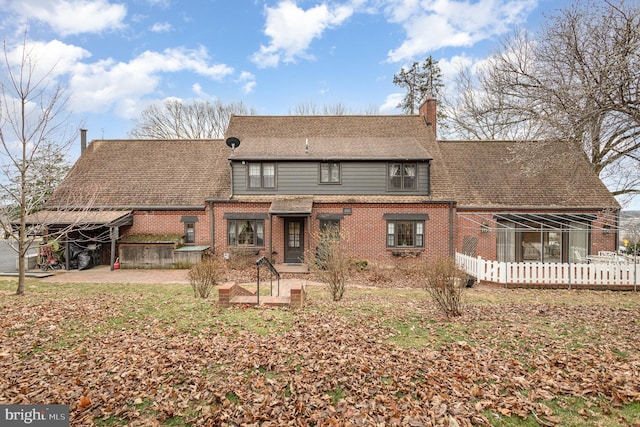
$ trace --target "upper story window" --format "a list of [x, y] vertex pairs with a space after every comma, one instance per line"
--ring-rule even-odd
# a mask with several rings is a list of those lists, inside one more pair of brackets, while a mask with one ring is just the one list
[[412, 190], [416, 189], [416, 179], [417, 163], [391, 163], [389, 166], [388, 184], [390, 190]]
[[341, 179], [340, 174], [340, 164], [335, 162], [324, 162], [320, 164], [320, 183], [327, 184], [339, 184]]
[[248, 187], [257, 189], [266, 188], [270, 189], [275, 188], [275, 163], [249, 163], [248, 168]]

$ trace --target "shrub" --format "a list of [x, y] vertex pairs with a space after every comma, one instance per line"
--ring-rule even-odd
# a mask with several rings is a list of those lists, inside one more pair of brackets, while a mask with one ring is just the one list
[[259, 257], [254, 251], [232, 250], [229, 253], [229, 258], [227, 262], [228, 267], [233, 270], [245, 270], [255, 266], [255, 262]]
[[341, 300], [345, 292], [346, 280], [350, 273], [351, 263], [347, 255], [347, 240], [345, 236], [341, 234], [339, 228], [335, 227], [328, 227], [318, 234], [318, 238], [319, 244], [315, 251], [308, 254], [309, 264], [310, 268], [314, 273], [318, 280], [325, 283], [334, 302]]
[[194, 297], [207, 298], [209, 296], [214, 287], [218, 285], [224, 280], [225, 272], [225, 266], [223, 261], [219, 258], [211, 256], [205, 256], [203, 260], [197, 263], [190, 269], [188, 274], [191, 286], [194, 292]]
[[358, 271], [362, 271], [366, 270], [369, 264], [370, 263], [366, 260], [362, 260], [352, 259], [351, 262], [351, 266]]
[[425, 289], [432, 300], [443, 313], [448, 317], [460, 316], [463, 302], [463, 293], [465, 289], [467, 276], [465, 272], [458, 268], [452, 258], [441, 258], [429, 263], [425, 265], [424, 272], [424, 285]]
[[368, 281], [374, 283], [378, 285], [392, 282], [393, 278], [396, 273], [393, 268], [383, 266], [379, 264], [372, 263], [368, 265], [367, 274]]
[[179, 261], [181, 262], [176, 262], [173, 264], [173, 268], [176, 269], [189, 269], [193, 267], [193, 264], [189, 262], [185, 261]]
[[406, 281], [408, 286], [412, 287], [416, 286], [420, 286], [425, 274], [425, 261], [419, 257], [414, 255], [405, 255], [396, 258], [396, 262], [394, 268], [394, 273], [397, 277], [401, 277]]

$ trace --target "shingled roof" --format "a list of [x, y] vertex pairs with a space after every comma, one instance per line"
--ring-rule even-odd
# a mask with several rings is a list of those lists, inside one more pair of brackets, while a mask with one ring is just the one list
[[377, 116], [368, 115], [364, 116], [232, 116], [226, 135], [240, 138], [241, 144], [235, 150], [233, 158], [237, 160], [274, 159], [316, 160], [321, 159], [349, 160], [400, 159], [424, 160], [430, 159], [429, 144], [435, 142], [433, 134], [422, 117], [415, 115], [395, 115]]
[[[617, 202], [600, 180], [579, 148], [561, 142], [449, 141], [436, 141], [433, 132], [420, 115], [390, 116], [232, 116], [226, 137], [235, 136], [242, 142], [233, 152], [222, 140], [97, 140], [89, 145], [49, 201], [48, 208], [80, 207], [90, 204], [98, 208], [116, 209], [184, 207], [203, 208], [206, 200], [227, 199], [230, 195], [229, 160], [288, 159], [384, 160], [389, 159], [431, 160], [431, 201], [456, 201], [459, 207], [508, 209], [513, 208], [557, 209], [576, 208], [621, 208]], [[381, 198], [394, 202], [406, 196], [390, 195]], [[378, 199], [360, 196], [371, 201]]]
[[445, 168], [449, 181], [451, 196], [457, 201], [459, 207], [534, 208], [607, 208], [618, 209], [621, 207], [599, 178], [580, 149], [567, 143], [557, 141], [549, 142], [531, 141], [527, 142], [499, 141], [482, 142], [454, 141], [440, 141], [439, 145], [442, 164], [434, 163], [434, 168]]
[[56, 190], [46, 205], [49, 209], [90, 205], [96, 208], [121, 209], [163, 207], [184, 207], [203, 208], [207, 198], [228, 197], [230, 192], [228, 160], [231, 151], [222, 140], [94, 140], [84, 151], [63, 182]]

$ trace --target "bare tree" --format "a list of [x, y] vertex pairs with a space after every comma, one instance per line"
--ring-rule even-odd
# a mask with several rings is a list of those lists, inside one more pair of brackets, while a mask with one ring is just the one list
[[515, 33], [504, 41], [500, 52], [489, 59], [480, 72], [475, 90], [469, 85], [463, 93], [469, 102], [459, 103], [456, 115], [451, 118], [456, 129], [467, 135], [483, 135], [482, 127], [491, 122], [489, 133], [494, 137], [511, 137], [520, 135], [539, 139], [568, 141], [582, 148], [589, 159], [595, 172], [612, 187], [614, 195], [631, 195], [640, 193], [640, 98], [640, 8], [637, 2], [611, 1], [601, 2], [578, 2], [548, 19], [539, 34], [531, 35], [523, 31]]
[[455, 97], [442, 99], [447, 111], [447, 125], [443, 139], [488, 140], [536, 140], [539, 136], [540, 126], [535, 122], [510, 110], [500, 108], [508, 103], [508, 95], [488, 90], [482, 90], [478, 82], [486, 82], [483, 68], [473, 69], [468, 67], [460, 69], [453, 81], [453, 91]]
[[321, 115], [321, 109], [314, 103], [310, 101], [300, 101], [294, 108], [289, 110], [290, 115], [306, 116], [317, 115]]
[[187, 103], [178, 99], [168, 99], [164, 103], [151, 105], [142, 111], [141, 116], [136, 122], [129, 134], [132, 138], [149, 139], [203, 139], [222, 138], [228, 126], [231, 115], [235, 114], [242, 115], [250, 115], [255, 114], [254, 110], [245, 106], [242, 102], [233, 103], [225, 105], [219, 99], [212, 102], [197, 100]]
[[380, 113], [380, 107], [374, 103], [370, 103], [363, 108], [361, 114], [364, 115], [379, 115]]
[[289, 110], [289, 115], [310, 116], [314, 115], [317, 116], [324, 116], [331, 115], [335, 116], [348, 115], [374, 115], [379, 114], [378, 110], [380, 109], [375, 105], [370, 105], [365, 107], [361, 110], [349, 107], [342, 102], [338, 102], [334, 104], [326, 104], [321, 107], [310, 101], [302, 101], [295, 106], [294, 108]]
[[[37, 53], [30, 47], [25, 33], [21, 46], [11, 50], [5, 41], [3, 45], [5, 75], [0, 82], [0, 170], [5, 179], [0, 182], [6, 211], [2, 224], [6, 234], [17, 241], [19, 279], [16, 294], [24, 294], [25, 269], [25, 256], [36, 235], [27, 233], [26, 216], [42, 208], [44, 200], [51, 190], [50, 183], [40, 181], [39, 173], [47, 173], [46, 168], [59, 159], [59, 154], [65, 152], [72, 140], [67, 133], [68, 115], [66, 108], [67, 98], [62, 87], [54, 84], [52, 68], [43, 72], [37, 68]], [[13, 230], [17, 224], [17, 235]]]

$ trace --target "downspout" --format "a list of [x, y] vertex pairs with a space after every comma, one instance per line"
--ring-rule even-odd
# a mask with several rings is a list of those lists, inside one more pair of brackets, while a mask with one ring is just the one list
[[[230, 185], [230, 192], [229, 199], [232, 199], [234, 194], [233, 175], [233, 169], [232, 162], [233, 161], [229, 160]], [[213, 217], [213, 213], [212, 211], [211, 216], [212, 214], [211, 236], [212, 242], [212, 246], [215, 251], [214, 240], [214, 232]], [[226, 243], [224, 246], [227, 251], [228, 251], [228, 237], [227, 235]], [[213, 211], [213, 206], [213, 202], [211, 202], [211, 210]]]
[[454, 201], [450, 201], [449, 204], [449, 250], [450, 256], [454, 256], [454, 224], [453, 215]]
[[269, 257], [270, 261], [272, 264], [274, 263], [273, 258], [273, 243], [272, 239], [273, 233], [273, 214], [269, 213], [269, 223], [270, 227], [269, 234]]
[[209, 201], [209, 205], [210, 209], [209, 213], [210, 227], [210, 233], [211, 253], [215, 255], [215, 232], [214, 211], [214, 205], [213, 201]]
[[[65, 254], [69, 254], [69, 231], [65, 232]], [[69, 271], [70, 269], [70, 257], [66, 256], [65, 257], [65, 267], [66, 271]]]
[[119, 236], [119, 227], [115, 226], [111, 226], [110, 228], [111, 248], [110, 270], [113, 271], [114, 269], [114, 265], [116, 257], [115, 251], [116, 247], [116, 242]]
[[233, 178], [233, 171], [232, 162], [233, 161], [229, 160], [230, 174], [230, 194], [229, 199], [233, 198], [234, 193]]
[[[307, 218], [307, 254], [311, 253], [310, 252], [311, 234], [312, 219], [311, 221], [311, 213]], [[303, 260], [307, 259], [306, 258], [304, 252], [303, 255]]]

